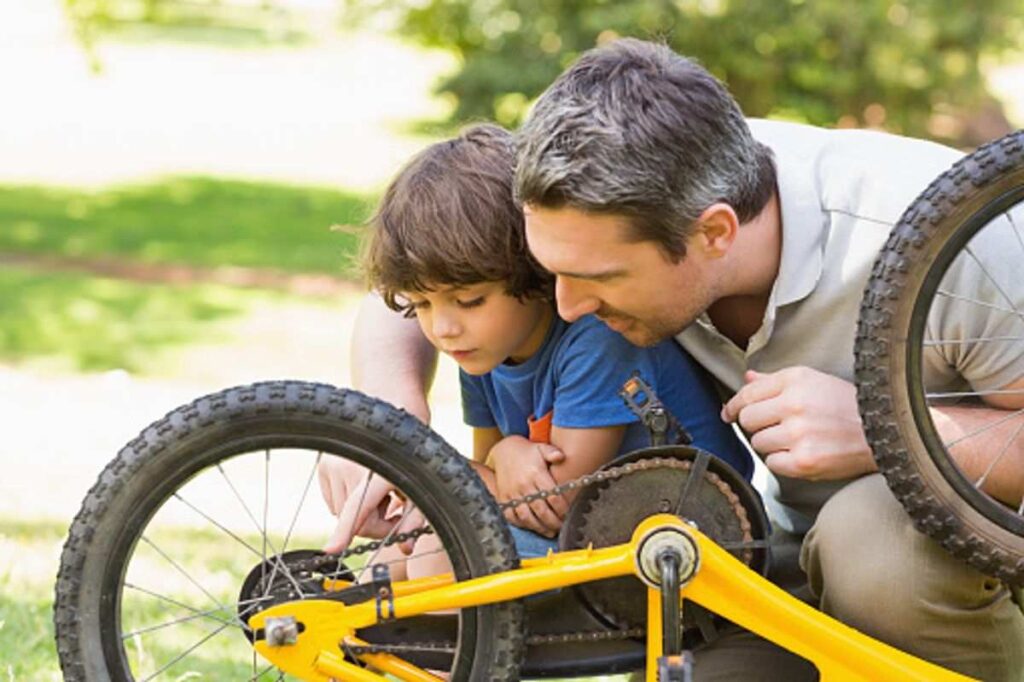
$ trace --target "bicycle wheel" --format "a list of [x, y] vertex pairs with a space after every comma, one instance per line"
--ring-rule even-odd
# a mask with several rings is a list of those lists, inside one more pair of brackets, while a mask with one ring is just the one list
[[1015, 584], [1024, 584], [1024, 506], [1019, 499], [1024, 461], [1024, 385], [1020, 381], [1024, 359], [1024, 283], [1020, 270], [1024, 254], [1024, 131], [1019, 131], [970, 153], [937, 179], [906, 210], [877, 259], [862, 302], [855, 349], [858, 398], [866, 432], [881, 471], [918, 528], [981, 571]]
[[[126, 446], [101, 474], [73, 523], [61, 557], [54, 616], [60, 661], [66, 680], [177, 680], [198, 677], [221, 680], [290, 679], [255, 655], [245, 617], [278, 599], [314, 596], [324, 580], [290, 574], [289, 563], [315, 555], [335, 523], [318, 493], [314, 479], [321, 457], [345, 457], [392, 483], [401, 495], [391, 499], [407, 512], [414, 507], [424, 515], [459, 580], [514, 568], [517, 560], [511, 537], [491, 497], [464, 458], [414, 418], [386, 404], [353, 391], [300, 382], [275, 382], [230, 389], [198, 400], [167, 415]], [[447, 619], [455, 622], [452, 680], [516, 679], [522, 646], [522, 604], [509, 602], [463, 610]], [[377, 561], [376, 553], [367, 551], [364, 564], [339, 568], [343, 578], [359, 574]]]

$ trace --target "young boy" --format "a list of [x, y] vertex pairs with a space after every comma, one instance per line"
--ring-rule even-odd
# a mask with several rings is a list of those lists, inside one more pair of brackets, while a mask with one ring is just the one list
[[[619, 388], [637, 369], [693, 437], [695, 444], [723, 458], [749, 479], [753, 461], [731, 430], [719, 417], [721, 405], [708, 379], [693, 361], [671, 340], [649, 348], [635, 347], [592, 315], [570, 325], [558, 318], [553, 305], [553, 278], [536, 263], [526, 248], [523, 216], [512, 195], [514, 154], [511, 134], [495, 125], [478, 125], [464, 131], [458, 138], [433, 145], [414, 158], [389, 185], [374, 221], [375, 231], [366, 256], [367, 277], [389, 307], [416, 317], [425, 336], [438, 350], [451, 356], [459, 365], [465, 421], [474, 428], [474, 467], [500, 502], [537, 491], [539, 469], [560, 483], [594, 471], [619, 454], [647, 445], [648, 433], [618, 395]], [[557, 545], [554, 539], [568, 504], [557, 496], [506, 512], [521, 556], [539, 556]], [[337, 552], [352, 538], [334, 538], [326, 549]]]

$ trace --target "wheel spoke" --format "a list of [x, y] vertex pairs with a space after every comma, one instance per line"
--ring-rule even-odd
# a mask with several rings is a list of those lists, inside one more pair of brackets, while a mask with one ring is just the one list
[[999, 426], [1016, 417], [1024, 413], [1024, 408], [1022, 408], [1008, 413], [1007, 415], [985, 425], [949, 442], [944, 443], [944, 446], [949, 449], [966, 440], [974, 436], [988, 431]]
[[268, 525], [267, 521], [269, 505], [269, 469], [270, 451], [268, 448], [264, 454], [264, 492], [263, 521], [261, 530], [262, 544], [261, 578], [265, 578], [267, 553], [268, 535]]
[[126, 582], [123, 587], [137, 591], [191, 612], [193, 615], [172, 622], [140, 629], [122, 636], [122, 639], [148, 631], [159, 629], [176, 623], [203, 617], [225, 625], [236, 626], [246, 631], [250, 630], [249, 626], [243, 621], [236, 619], [234, 621], [217, 618], [214, 614], [226, 611], [234, 616], [239, 606], [265, 601], [263, 599], [242, 601], [235, 604], [228, 604], [214, 609], [200, 610], [172, 598], [133, 584]]
[[1008, 451], [1010, 446], [1017, 438], [1024, 429], [1024, 421], [1017, 428], [1009, 439], [1004, 444], [997, 455], [989, 464], [984, 472], [978, 480], [973, 483], [976, 489], [981, 489], [988, 477], [994, 468]]
[[[255, 650], [253, 653], [253, 675], [248, 682], [256, 682], [274, 669], [275, 665], [269, 665], [259, 672], [256, 672], [258, 665], [258, 659]], [[275, 679], [278, 681], [283, 680], [284, 672], [280, 670], [278, 677]]]
[[[217, 469], [233, 494], [236, 500], [240, 503], [246, 514], [271, 550], [274, 567], [271, 574], [271, 580], [267, 581], [268, 589], [279, 568], [300, 595], [304, 595], [302, 589], [280, 557], [266, 531], [265, 527], [262, 527], [227, 474], [222, 465], [218, 463]], [[265, 578], [265, 573], [260, 575]]]
[[[215, 604], [223, 610], [225, 607], [218, 599], [196, 580], [177, 562], [144, 535], [140, 539], [151, 547], [176, 569], [182, 575], [190, 582], [202, 592]], [[238, 620], [239, 624], [242, 621]]]
[[983, 390], [979, 390], [956, 392], [925, 393], [925, 398], [932, 400], [973, 397], [977, 397], [997, 395], [1019, 395], [1024, 394], [1024, 389], [987, 389]]
[[1024, 320], [1024, 313], [1021, 313], [1016, 304], [977, 256], [968, 245], [964, 250], [977, 264], [988, 279], [1010, 307], [1019, 319]]
[[221, 524], [176, 492], [172, 496], [191, 509], [214, 526], [235, 540], [256, 556], [262, 557], [265, 562], [266, 554], [261, 552], [235, 533]]
[[225, 630], [229, 626], [223, 625], [211, 632], [167, 663], [151, 675], [140, 681], [147, 682], [155, 678], [188, 655], [197, 649], [211, 639]]
[[[415, 508], [411, 500], [407, 500], [401, 516], [392, 527], [380, 544], [361, 568], [356, 578], [355, 582], [360, 582], [367, 569], [373, 564], [380, 553], [385, 547], [389, 545], [389, 542], [395, 535], [404, 522]], [[413, 557], [409, 556], [405, 559], [410, 559]]]
[[965, 302], [991, 309], [1011, 315], [1020, 316], [1017, 311], [983, 301], [964, 296], [947, 290], [940, 289], [936, 291], [936, 296], [943, 296], [951, 299]]
[[[350, 542], [355, 540], [355, 524], [360, 515], [364, 503], [371, 483], [375, 474], [374, 470], [369, 470], [365, 485], [364, 485], [356, 511], [353, 517], [352, 524], [349, 529], [351, 538]], [[347, 548], [342, 547], [341, 552], [338, 557], [337, 564], [335, 570], [335, 575], [342, 573], [344, 552]]]
[[270, 598], [247, 600], [231, 605], [226, 605], [226, 609], [219, 608], [202, 611], [196, 609], [178, 601], [140, 587], [126, 583], [125, 586], [175, 605], [191, 612], [191, 615], [168, 621], [155, 625], [144, 627], [122, 635], [122, 639], [163, 629], [175, 625], [193, 621], [203, 618], [234, 627], [239, 627], [246, 631], [252, 630], [244, 621], [234, 622], [216, 617], [214, 614], [227, 610], [234, 614], [239, 606], [262, 603]]
[[984, 336], [980, 337], [975, 337], [959, 339], [942, 339], [926, 340], [922, 342], [922, 346], [929, 347], [934, 346], [961, 345], [972, 344], [982, 342], [1024, 342], [1024, 336]]
[[313, 481], [323, 454], [322, 451], [318, 452], [309, 475], [307, 479], [300, 499], [285, 536], [281, 551], [283, 553], [286, 551], [293, 531], [296, 524]]

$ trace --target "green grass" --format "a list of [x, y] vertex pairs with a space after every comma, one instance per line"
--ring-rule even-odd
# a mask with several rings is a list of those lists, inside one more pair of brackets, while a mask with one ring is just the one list
[[355, 234], [329, 230], [331, 225], [362, 225], [372, 207], [372, 198], [336, 190], [262, 182], [248, 182], [200, 177], [177, 177], [149, 184], [115, 187], [96, 192], [32, 186], [0, 186], [0, 251], [92, 258], [120, 257], [146, 263], [181, 263], [196, 266], [238, 266], [353, 276], [352, 258], [359, 244]]
[[61, 523], [45, 521], [31, 521], [5, 518], [0, 520], [0, 680], [38, 680], [42, 682], [60, 680], [53, 636], [52, 615], [52, 597], [59, 547], [67, 530]]
[[66, 273], [39, 272], [29, 268], [5, 267], [0, 270], [0, 360], [17, 363], [30, 360], [63, 369], [94, 371], [122, 368], [136, 373], [155, 368], [165, 352], [184, 344], [217, 338], [219, 326], [213, 323], [242, 314], [256, 297], [273, 295], [211, 285], [168, 286]]
[[[65, 524], [52, 521], [0, 518], [0, 680], [30, 680], [43, 682], [60, 681], [52, 625], [53, 590], [60, 550], [67, 531]], [[251, 556], [240, 553], [238, 545], [227, 542], [213, 530], [163, 530], [153, 538], [160, 548], [187, 566], [205, 565], [210, 574], [195, 573], [207, 585], [223, 585], [216, 595], [227, 602], [236, 592], [239, 578], [251, 567]], [[192, 656], [157, 679], [235, 680], [248, 678], [251, 670], [248, 646], [237, 632], [231, 631], [217, 636], [221, 645], [202, 647], [203, 655]], [[197, 623], [196, 628], [179, 628], [180, 634], [171, 638], [147, 636], [129, 639], [128, 650], [133, 658], [142, 657], [142, 665], [154, 670], [155, 662], [166, 662], [184, 645], [192, 644], [211, 631], [210, 626]], [[136, 596], [128, 600], [128, 620], [140, 625], [165, 623], [174, 617], [174, 607], [161, 607], [162, 603]], [[157, 570], [146, 582], [164, 594], [175, 595], [173, 585], [174, 571], [158, 556], [149, 556]], [[195, 592], [189, 596], [190, 588], [184, 588], [181, 599], [197, 604]], [[586, 678], [594, 682], [627, 679], [620, 676]], [[295, 539], [292, 546], [316, 546], [314, 541]], [[226, 571], [231, 580], [217, 580]], [[257, 539], [246, 537], [251, 544]], [[245, 560], [240, 568], [240, 556]]]
[[[60, 522], [0, 518], [0, 680], [59, 680], [52, 616], [54, 580], [66, 529]], [[164, 551], [191, 570], [193, 575], [208, 585], [220, 585], [221, 589], [211, 588], [224, 603], [232, 603], [244, 576], [253, 565], [240, 565], [238, 547], [224, 540], [224, 535], [203, 531], [177, 530], [155, 534], [151, 539]], [[212, 646], [201, 647], [196, 654], [174, 665], [158, 679], [236, 680], [251, 677], [251, 649], [235, 629], [230, 629], [211, 641]], [[173, 637], [142, 636], [130, 638], [126, 647], [133, 663], [151, 673], [212, 631], [211, 621], [200, 619], [170, 631]], [[173, 605], [130, 591], [126, 595], [124, 618], [135, 627], [164, 623], [181, 615]], [[163, 581], [173, 580], [175, 573], [166, 560], [150, 551], [148, 559], [153, 566], [148, 585], [157, 589]], [[180, 598], [186, 602], [197, 603], [193, 588], [187, 586], [181, 594], [165, 589], [161, 593]], [[278, 679], [276, 674], [267, 673], [262, 679]], [[250, 543], [259, 543], [255, 537], [247, 537]], [[194, 568], [202, 566], [205, 573]]]

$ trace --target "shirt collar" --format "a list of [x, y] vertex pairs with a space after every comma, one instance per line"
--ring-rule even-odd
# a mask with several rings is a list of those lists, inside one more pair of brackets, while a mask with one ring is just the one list
[[779, 271], [770, 298], [770, 308], [776, 308], [798, 301], [810, 294], [819, 280], [823, 266], [823, 254], [827, 230], [827, 216], [822, 209], [812, 151], [806, 143], [806, 138], [820, 132], [810, 127], [771, 121], [750, 121], [755, 138], [769, 146], [773, 151], [776, 165], [778, 193], [782, 226], [782, 248]]

